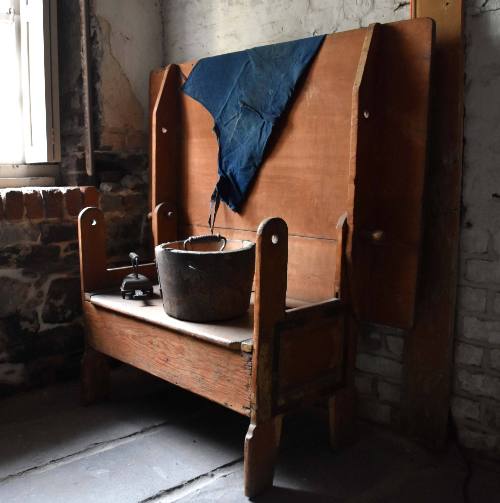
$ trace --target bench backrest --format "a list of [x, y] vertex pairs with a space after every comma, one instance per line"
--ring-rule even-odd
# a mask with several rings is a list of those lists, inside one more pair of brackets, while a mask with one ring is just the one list
[[[421, 215], [426, 146], [431, 35], [428, 20], [416, 20], [334, 34], [327, 37], [306, 75], [300, 82], [292, 102], [274, 130], [266, 158], [242, 212], [237, 215], [222, 204], [217, 217], [216, 230], [229, 237], [254, 239], [256, 229], [263, 218], [279, 215], [288, 223], [289, 232], [288, 297], [315, 302], [333, 296], [336, 259], [336, 223], [343, 213], [348, 212], [351, 260], [371, 261], [370, 240], [356, 239], [357, 222], [364, 222], [359, 236], [370, 235], [374, 210], [383, 216], [378, 225], [392, 241], [409, 240], [416, 251], [410, 255], [411, 277], [392, 281], [392, 289], [409, 288], [412, 292], [403, 296], [401, 312], [387, 316], [383, 321], [402, 326], [411, 323], [421, 229]], [[195, 64], [191, 62], [168, 67], [152, 74], [152, 205], [167, 201], [178, 206], [178, 237], [207, 232], [210, 196], [217, 180], [217, 142], [213, 129], [213, 119], [203, 106], [180, 91], [180, 86]], [[354, 285], [353, 292], [361, 292], [357, 307], [373, 318], [372, 308], [363, 300], [367, 295]], [[375, 273], [381, 275], [391, 267], [375, 265]], [[397, 216], [387, 213], [395, 202], [404, 203], [395, 209]], [[399, 226], [395, 236], [391, 226], [393, 217]], [[368, 94], [365, 103], [359, 104], [362, 93]], [[358, 283], [364, 280], [354, 273], [353, 280]], [[393, 97], [390, 93], [400, 87], [400, 92]], [[419, 85], [407, 88], [416, 79]], [[411, 232], [407, 233], [407, 225], [413, 226]], [[356, 253], [357, 241], [362, 246]]]

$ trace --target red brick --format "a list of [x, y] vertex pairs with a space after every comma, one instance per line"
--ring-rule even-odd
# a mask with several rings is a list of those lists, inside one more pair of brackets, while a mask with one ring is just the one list
[[5, 193], [5, 217], [9, 220], [18, 220], [23, 218], [24, 212], [24, 208], [23, 195], [22, 191], [18, 190], [12, 190]]
[[78, 214], [82, 208], [83, 196], [79, 188], [73, 188], [67, 190], [64, 195], [66, 209], [69, 215], [74, 216], [78, 215]]
[[99, 199], [100, 195], [96, 187], [90, 186], [86, 186], [79, 189], [82, 191], [83, 197], [83, 207], [99, 207]]
[[63, 202], [63, 195], [60, 189], [48, 189], [42, 191], [45, 209], [45, 216], [48, 218], [62, 218]]
[[24, 205], [26, 209], [26, 214], [27, 218], [34, 219], [39, 219], [43, 218], [44, 214], [43, 200], [40, 192], [38, 190], [30, 192], [24, 192]]

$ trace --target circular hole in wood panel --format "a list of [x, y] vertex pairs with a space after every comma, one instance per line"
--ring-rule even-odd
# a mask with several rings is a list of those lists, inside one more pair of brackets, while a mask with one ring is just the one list
[[273, 234], [271, 238], [271, 242], [275, 245], [278, 243], [279, 239], [278, 235], [274, 234]]

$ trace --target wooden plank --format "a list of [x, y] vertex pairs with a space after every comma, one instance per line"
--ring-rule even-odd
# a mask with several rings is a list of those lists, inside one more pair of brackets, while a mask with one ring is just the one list
[[451, 386], [452, 356], [457, 278], [463, 136], [463, 96], [464, 74], [463, 25], [463, 0], [414, 0], [413, 7], [415, 17], [432, 17], [436, 23], [436, 48], [433, 81], [432, 124], [432, 141], [430, 151], [430, 168], [427, 194], [420, 291], [418, 301], [418, 315], [414, 329], [409, 333], [406, 344], [407, 392], [403, 421], [406, 432], [433, 448], [442, 448], [446, 442]]
[[353, 242], [355, 197], [356, 191], [358, 155], [359, 151], [358, 140], [359, 129], [365, 126], [362, 102], [360, 102], [360, 94], [363, 84], [367, 67], [372, 66], [376, 50], [378, 25], [370, 25], [366, 32], [358, 63], [352, 91], [351, 104], [351, 134], [348, 187], [348, 202], [345, 215], [340, 218], [337, 224], [337, 229], [339, 245], [337, 253], [339, 258], [337, 267], [341, 266], [336, 275], [336, 289], [340, 294], [341, 300], [350, 306], [350, 314], [344, 319], [346, 335], [344, 343], [343, 366], [343, 379], [345, 386], [337, 391], [328, 401], [330, 444], [335, 448], [348, 444], [355, 440], [357, 432], [356, 424], [356, 390], [354, 380], [354, 374], [359, 322], [354, 315], [352, 303], [356, 278], [353, 263]]
[[150, 373], [156, 376], [209, 399], [244, 415], [250, 415], [250, 384], [251, 372], [250, 355], [238, 352], [191, 337], [176, 333], [96, 306], [88, 302], [84, 302], [84, 312], [86, 323], [88, 344], [98, 351]]
[[[288, 262], [287, 297], [308, 302], [316, 302], [332, 298], [335, 294], [335, 284], [337, 245], [337, 241], [328, 239], [315, 239], [301, 236], [289, 235], [288, 242]], [[217, 226], [214, 231], [232, 239], [244, 239], [256, 242], [256, 232], [230, 229]], [[190, 235], [206, 234], [209, 230], [207, 226], [182, 226], [179, 230], [181, 239]]]
[[154, 298], [142, 301], [122, 299], [120, 292], [115, 290], [114, 292], [93, 294], [89, 300], [92, 304], [120, 314], [158, 326], [177, 333], [193, 337], [234, 350], [240, 350], [241, 342], [252, 338], [253, 326], [253, 305], [245, 316], [228, 321], [213, 323], [197, 323], [180, 320], [169, 316], [164, 311], [157, 284], [154, 288]]
[[[99, 208], [89, 207], [81, 211], [78, 220], [79, 255], [82, 298], [85, 298], [86, 293], [94, 291], [99, 291], [119, 286], [126, 275], [130, 274], [133, 270], [131, 266], [112, 268], [107, 269], [106, 244], [106, 226], [103, 213]], [[139, 272], [145, 275], [155, 283], [157, 280], [155, 263], [139, 264]]]
[[[151, 136], [153, 128], [153, 111], [162, 89], [162, 85], [165, 75], [166, 68], [152, 70], [150, 73], [149, 80], [149, 131]], [[149, 200], [149, 206], [153, 211], [154, 207], [152, 201], [152, 192], [153, 182], [152, 184], [153, 172], [152, 162], [153, 156], [153, 147], [152, 136], [149, 139], [149, 168], [148, 172], [149, 178], [149, 183], [148, 188], [149, 192], [148, 196]]]
[[255, 496], [272, 485], [281, 427], [281, 417], [273, 416], [272, 400], [273, 378], [274, 334], [276, 324], [285, 317], [286, 280], [288, 245], [288, 230], [285, 222], [279, 218], [272, 218], [262, 222], [258, 229], [256, 247], [256, 290], [252, 364], [251, 423], [245, 439], [244, 472], [245, 495]]
[[281, 434], [282, 424], [282, 417], [278, 416], [264, 423], [251, 423], [245, 438], [245, 449], [244, 453], [245, 463], [244, 471], [245, 483], [245, 496], [252, 499], [256, 496], [272, 486], [274, 474], [274, 467], [276, 462]]
[[89, 207], [81, 211], [78, 217], [78, 230], [79, 250], [81, 289], [82, 293], [88, 291], [103, 289], [109, 286], [103, 273], [106, 269], [106, 233], [104, 218], [102, 211], [97, 208]]
[[[240, 214], [234, 213], [222, 204], [217, 217], [218, 226], [254, 231], [262, 220], [276, 214], [286, 221], [291, 234], [336, 239], [335, 226], [340, 215], [346, 211], [352, 86], [366, 29], [361, 29], [328, 36], [305, 77], [298, 87], [295, 99], [277, 125], [272, 136], [267, 158], [263, 164], [247, 203]], [[180, 168], [179, 201], [182, 201], [181, 222], [193, 225], [205, 225], [208, 219], [209, 201], [217, 179], [217, 140], [212, 130], [213, 120], [207, 110], [196, 101], [183, 94], [181, 98], [183, 113], [184, 137], [182, 161]], [[194, 63], [181, 65], [182, 74], [188, 75]]]
[[273, 393], [273, 406], [276, 413], [281, 413], [330, 394], [337, 388], [345, 384], [344, 380], [345, 310], [341, 300], [336, 300], [288, 311], [284, 321], [277, 325], [275, 337], [274, 380]]
[[176, 205], [168, 202], [162, 202], [152, 210], [152, 229], [154, 246], [158, 246], [160, 244], [177, 240], [178, 232], [178, 217]]
[[288, 246], [288, 235], [286, 223], [282, 219], [273, 218], [263, 222], [259, 227], [257, 234], [256, 253], [254, 334], [252, 378], [252, 422], [267, 421], [272, 417], [272, 375], [274, 335], [275, 325], [285, 318], [286, 300], [286, 281]]
[[152, 113], [151, 138], [151, 172], [152, 210], [161, 203], [166, 202], [173, 204], [177, 202], [178, 192], [176, 184], [178, 168], [184, 135], [182, 134], [183, 128], [182, 114], [180, 108], [179, 96], [182, 76], [177, 65], [168, 65], [163, 74], [163, 78]]
[[[353, 105], [353, 119], [357, 117], [357, 137], [353, 158], [356, 165], [354, 202], [352, 267], [354, 276], [353, 305], [360, 320], [409, 329], [413, 323], [423, 223], [422, 213], [427, 157], [431, 60], [433, 45], [433, 22], [427, 18], [412, 21], [377, 26], [358, 89], [358, 95]], [[400, 71], [403, 63], [405, 71]]]

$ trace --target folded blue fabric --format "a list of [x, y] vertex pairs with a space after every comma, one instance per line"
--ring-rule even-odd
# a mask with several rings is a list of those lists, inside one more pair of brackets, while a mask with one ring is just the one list
[[184, 92], [205, 106], [214, 118], [214, 128], [219, 144], [218, 169], [219, 178], [212, 199], [222, 199], [233, 211], [239, 211], [248, 193], [249, 189], [262, 161], [265, 149], [274, 125], [284, 110], [292, 94], [298, 79], [320, 47], [325, 36], [318, 36], [300, 40], [254, 48], [249, 50], [201, 59], [195, 66], [183, 87]]

